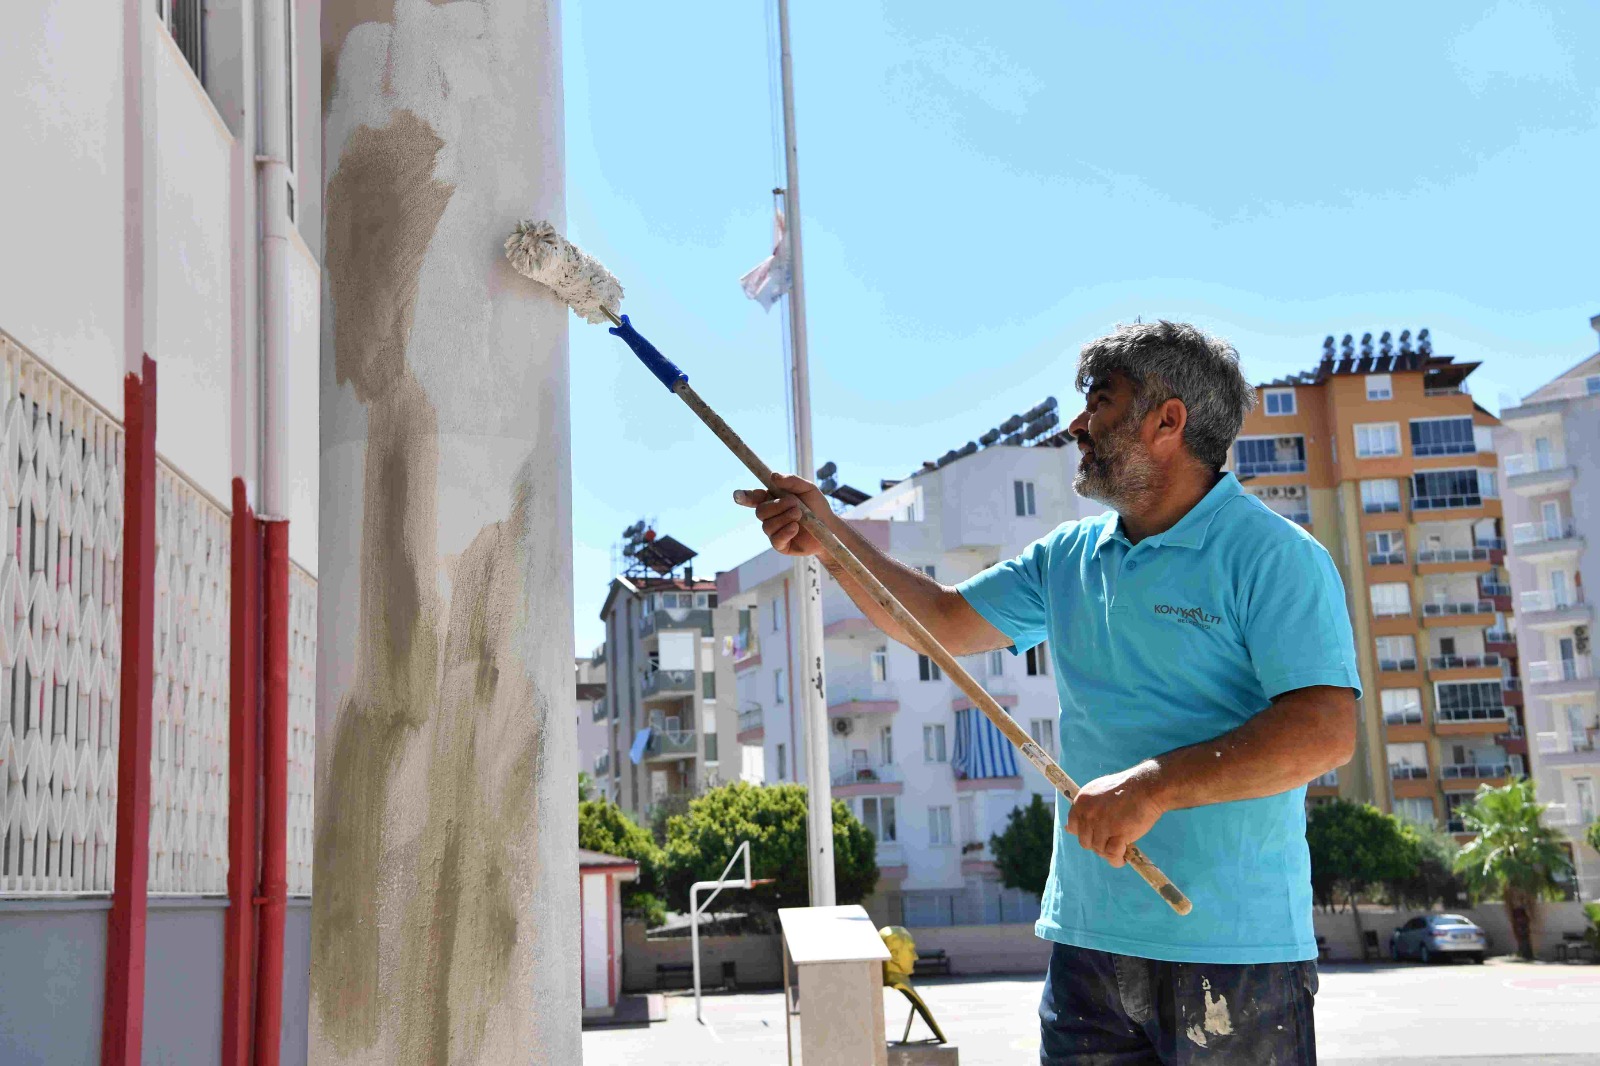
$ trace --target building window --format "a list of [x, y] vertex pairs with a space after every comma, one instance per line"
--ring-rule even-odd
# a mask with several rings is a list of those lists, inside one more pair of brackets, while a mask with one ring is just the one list
[[718, 737], [709, 718], [706, 726], [705, 743], [705, 758], [708, 763], [717, 763], [719, 760]]
[[996, 678], [1003, 676], [1004, 660], [1007, 654], [1002, 650], [989, 651], [987, 658], [987, 670], [988, 676]]
[[1413, 455], [1419, 457], [1430, 456], [1474, 454], [1478, 449], [1477, 441], [1471, 416], [1448, 418], [1414, 419], [1410, 421], [1410, 433]]
[[1056, 755], [1055, 732], [1055, 722], [1050, 719], [1032, 719], [1029, 724], [1029, 733], [1032, 739], [1039, 747], [1054, 759]]
[[952, 844], [951, 823], [951, 808], [947, 806], [929, 807], [928, 829], [930, 846], [943, 846]]
[[1589, 376], [1584, 379], [1586, 392], [1589, 396], [1600, 395], [1600, 375]]
[[1435, 685], [1437, 719], [1442, 722], [1481, 721], [1501, 720], [1505, 718], [1503, 685], [1499, 680], [1478, 682], [1440, 682]]
[[1361, 480], [1360, 487], [1364, 513], [1384, 513], [1399, 512], [1401, 508], [1399, 481], [1394, 479]]
[[1416, 669], [1415, 637], [1409, 635], [1380, 637], [1376, 638], [1376, 648], [1380, 671], [1410, 671]]
[[1413, 797], [1409, 798], [1397, 798], [1393, 805], [1393, 813], [1402, 820], [1415, 825], [1424, 826], [1431, 826], [1435, 824], [1435, 815], [1433, 799], [1424, 797]]
[[1393, 398], [1391, 374], [1374, 374], [1366, 376], [1366, 393], [1368, 401], [1387, 401]]
[[1375, 531], [1366, 534], [1366, 543], [1369, 566], [1402, 564], [1405, 560], [1404, 535], [1399, 531]]
[[776, 779], [781, 781], [787, 779], [787, 760], [786, 745], [782, 743], [776, 744]]
[[1036, 512], [1035, 503], [1035, 484], [1031, 481], [1016, 480], [1014, 484], [1014, 492], [1016, 515], [1020, 517], [1034, 516]]
[[892, 726], [881, 726], [879, 732], [879, 758], [880, 764], [885, 766], [893, 764], [894, 760]]
[[883, 682], [887, 680], [887, 670], [888, 656], [886, 648], [879, 648], [872, 652], [870, 658], [872, 679], [876, 682]]
[[875, 840], [879, 843], [891, 843], [897, 841], [896, 808], [896, 801], [894, 797], [864, 797], [860, 800], [859, 815], [863, 825], [873, 833]]
[[947, 761], [946, 741], [946, 732], [944, 724], [937, 724], [923, 726], [925, 762], [934, 763], [943, 763]]
[[769, 612], [771, 616], [771, 630], [776, 633], [780, 630], [781, 620], [781, 614], [777, 608], [777, 602], [773, 601], [769, 606]]
[[942, 679], [942, 673], [938, 665], [925, 655], [918, 655], [919, 671], [919, 681], [937, 681]]
[[936, 564], [927, 564], [916, 567], [920, 571], [930, 578], [936, 580]]
[[1431, 510], [1481, 506], [1483, 495], [1478, 471], [1474, 469], [1458, 469], [1452, 470], [1419, 472], [1412, 475], [1412, 505], [1414, 510]]
[[1029, 649], [1025, 654], [1025, 671], [1028, 676], [1049, 676], [1047, 641]]
[[1295, 391], [1291, 389], [1269, 389], [1263, 391], [1264, 406], [1265, 414], [1269, 416], [1290, 416], [1296, 413]]
[[1410, 586], [1405, 583], [1386, 583], [1372, 585], [1369, 589], [1373, 615], [1380, 618], [1407, 615], [1411, 614]]
[[1428, 765], [1427, 746], [1423, 741], [1386, 744], [1387, 763], [1392, 780], [1404, 780], [1426, 778]]
[[1355, 453], [1358, 458], [1397, 456], [1401, 454], [1398, 423], [1375, 423], [1373, 424], [1359, 424], [1354, 427], [1355, 435]]
[[1475, 443], [1477, 452], [1482, 453], [1494, 452], [1495, 448], [1493, 436], [1493, 426], [1475, 425], [1473, 430]]
[[1280, 437], [1261, 437], [1241, 438], [1235, 442], [1235, 471], [1238, 476], [1245, 477], [1273, 474], [1304, 473], [1307, 468], [1304, 436], [1300, 435], [1288, 435]]
[[1381, 702], [1385, 725], [1422, 724], [1423, 716], [1420, 699], [1420, 689], [1386, 689], [1381, 692]]
[[784, 671], [781, 667], [774, 671], [774, 703], [781, 705], [785, 703], [785, 680]]

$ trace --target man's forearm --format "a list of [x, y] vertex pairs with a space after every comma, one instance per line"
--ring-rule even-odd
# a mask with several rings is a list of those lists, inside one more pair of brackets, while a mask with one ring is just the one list
[[[844, 520], [834, 516], [823, 520], [840, 540], [873, 575], [938, 639], [937, 623], [945, 588], [928, 575], [896, 561], [880, 550]], [[840, 563], [825, 552], [819, 557], [823, 566], [870, 621], [891, 638], [920, 652], [920, 646]]]
[[1177, 749], [1150, 760], [1157, 767], [1156, 788], [1165, 809], [1179, 809], [1277, 794], [1300, 786], [1349, 761], [1355, 744], [1354, 698], [1350, 689], [1318, 687], [1288, 693], [1238, 728], [1207, 742]]

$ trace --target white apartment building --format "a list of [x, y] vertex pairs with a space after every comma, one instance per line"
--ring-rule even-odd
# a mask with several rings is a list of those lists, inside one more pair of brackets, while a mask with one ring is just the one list
[[[1531, 763], [1539, 796], [1551, 805], [1547, 820], [1562, 827], [1570, 839], [1582, 899], [1600, 899], [1600, 856], [1583, 841], [1584, 829], [1600, 816], [1600, 650], [1594, 647], [1595, 604], [1584, 589], [1584, 575], [1600, 576], [1600, 356], [1599, 352], [1502, 411], [1496, 446], [1504, 465], [1506, 520], [1511, 532], [1510, 579], [1518, 597], [1517, 640], [1522, 659]], [[1589, 322], [1600, 333], [1599, 314]]]
[[[721, 636], [732, 632], [735, 613], [719, 605], [715, 582], [693, 578], [617, 576], [600, 613], [607, 629], [604, 656], [607, 679], [601, 703], [591, 705], [591, 729], [579, 731], [579, 764], [595, 775], [597, 787], [641, 824], [648, 825], [656, 807], [664, 805], [670, 810], [717, 783], [738, 778], [740, 769], [736, 719], [730, 698], [734, 688], [732, 655], [723, 653]], [[603, 713], [599, 730], [593, 729], [594, 715]]]
[[574, 661], [576, 734], [578, 739], [579, 769], [592, 775], [596, 797], [615, 801], [615, 781], [611, 773], [609, 707], [606, 697], [606, 664], [605, 649], [603, 645], [587, 657], [577, 657]]
[[[911, 926], [1030, 921], [1037, 916], [1037, 901], [1024, 893], [1001, 889], [987, 842], [1004, 828], [1011, 810], [1054, 792], [1041, 774], [1024, 761], [935, 665], [877, 630], [830, 578], [823, 593], [832, 795], [847, 804], [876, 835], [881, 875], [877, 894], [867, 905], [877, 919]], [[1036, 446], [991, 446], [893, 484], [845, 514], [870, 540], [894, 557], [951, 585], [1009, 557], [1062, 523], [1102, 510], [1071, 491], [1078, 450], [1047, 444]], [[721, 603], [739, 613], [732, 662], [737, 692], [739, 740], [766, 782], [805, 781], [804, 734], [796, 715], [799, 607], [791, 559], [769, 550], [717, 576]], [[1059, 704], [1046, 646], [1018, 657], [1004, 651], [967, 658], [963, 664], [1048, 751], [1055, 752]]]

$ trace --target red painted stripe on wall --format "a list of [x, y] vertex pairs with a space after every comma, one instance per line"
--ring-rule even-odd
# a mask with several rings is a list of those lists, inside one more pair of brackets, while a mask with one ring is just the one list
[[141, 1056], [145, 979], [151, 767], [155, 558], [156, 430], [156, 365], [146, 354], [141, 373], [125, 375], [124, 501], [120, 700], [115, 862], [112, 903], [109, 919], [101, 1056], [102, 1066], [138, 1066]]
[[230, 619], [229, 906], [225, 924], [222, 1066], [250, 1066], [257, 928], [254, 899], [258, 873], [257, 807], [260, 764], [258, 747], [261, 646], [260, 610], [261, 554], [259, 528], [242, 479], [233, 480]]

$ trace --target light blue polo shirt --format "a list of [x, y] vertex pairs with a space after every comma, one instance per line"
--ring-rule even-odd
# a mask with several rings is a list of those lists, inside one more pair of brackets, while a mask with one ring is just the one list
[[[969, 603], [1013, 642], [1013, 654], [1048, 640], [1060, 699], [1059, 762], [1081, 784], [1177, 748], [1209, 740], [1243, 724], [1282, 693], [1310, 686], [1360, 687], [1342, 582], [1327, 552], [1311, 535], [1244, 492], [1230, 472], [1171, 529], [1131, 546], [1115, 513], [1063, 524], [1012, 560], [991, 567], [957, 587]], [[1274, 796], [1167, 812], [1138, 843], [1194, 904], [1190, 916], [1178, 916], [1130, 867], [1115, 868], [1059, 831], [1036, 933], [1059, 943], [1160, 960], [1233, 964], [1306, 960], [1316, 957], [1303, 786]], [[1057, 795], [1057, 818], [1064, 826], [1070, 803]]]

